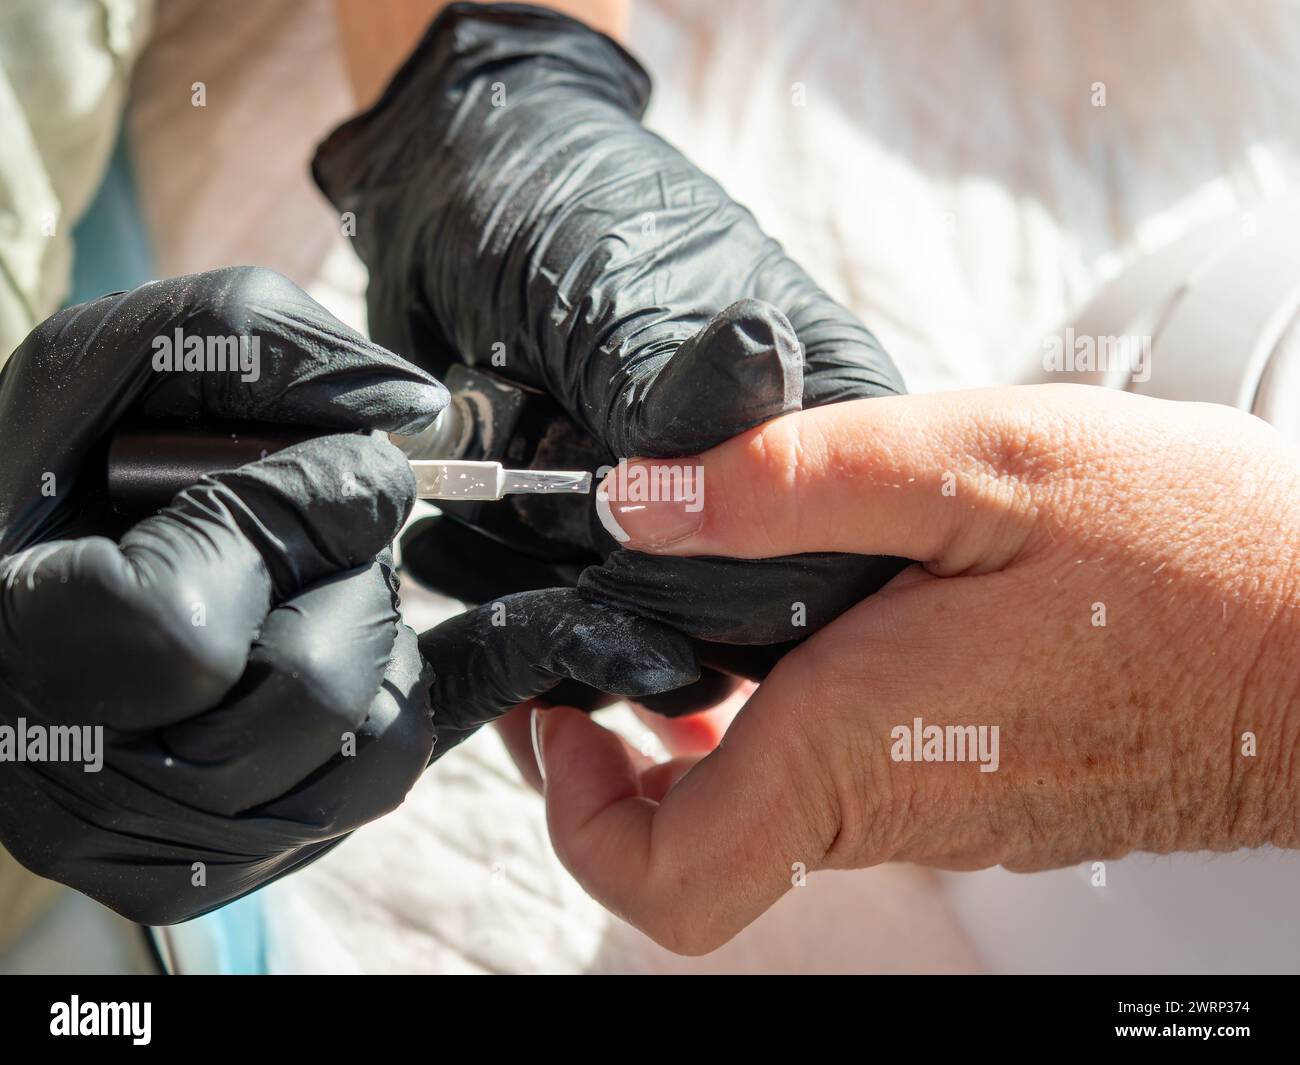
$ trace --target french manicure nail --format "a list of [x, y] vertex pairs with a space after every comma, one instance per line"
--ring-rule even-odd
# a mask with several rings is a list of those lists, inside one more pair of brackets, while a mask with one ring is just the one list
[[535, 707], [531, 710], [530, 719], [530, 732], [533, 751], [536, 763], [544, 787], [546, 778], [545, 764], [543, 758], [542, 728], [544, 711], [539, 707]]
[[[626, 545], [638, 549], [651, 549], [679, 545], [700, 531], [703, 525], [703, 466], [691, 460], [651, 460], [639, 459], [621, 464], [608, 474], [598, 489], [598, 498], [608, 501], [609, 512], [619, 529], [626, 534]], [[624, 538], [609, 530], [622, 542]]]

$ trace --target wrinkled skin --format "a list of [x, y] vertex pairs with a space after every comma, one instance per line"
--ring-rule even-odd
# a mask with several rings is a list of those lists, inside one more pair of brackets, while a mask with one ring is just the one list
[[[571, 708], [545, 711], [539, 728], [551, 838], [562, 861], [593, 896], [672, 950], [702, 954], [727, 941], [791, 888], [795, 862], [809, 873], [903, 860], [946, 868], [1030, 871], [1112, 859], [1130, 853], [1300, 846], [1300, 670], [1300, 450], [1260, 420], [1224, 406], [1171, 402], [1086, 386], [1042, 386], [889, 398], [790, 414], [712, 450], [700, 460], [719, 485], [693, 531], [655, 506], [625, 516], [633, 544], [678, 556], [725, 553], [746, 559], [794, 550], [915, 552], [921, 561], [787, 655], [747, 703], [716, 752], [654, 766], [614, 735]], [[945, 740], [916, 760], [917, 718], [928, 728], [970, 730], [965, 748]]]

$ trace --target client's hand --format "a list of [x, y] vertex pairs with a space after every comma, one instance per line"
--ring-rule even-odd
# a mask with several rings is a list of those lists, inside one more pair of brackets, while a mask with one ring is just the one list
[[671, 949], [695, 954], [721, 945], [778, 899], [803, 870], [861, 867], [898, 858], [963, 870], [995, 865], [1034, 870], [1128, 853], [1297, 845], [1300, 616], [1300, 454], [1264, 423], [1225, 407], [1164, 402], [1075, 385], [855, 401], [780, 418], [704, 454], [705, 508], [694, 514], [672, 504], [639, 504], [619, 516], [638, 549], [674, 555], [766, 556], [833, 551], [909, 556], [921, 562], [786, 656], [743, 710], [718, 750], [701, 760], [651, 767], [615, 736], [569, 708], [539, 712], [550, 830], [559, 856], [594, 896]]

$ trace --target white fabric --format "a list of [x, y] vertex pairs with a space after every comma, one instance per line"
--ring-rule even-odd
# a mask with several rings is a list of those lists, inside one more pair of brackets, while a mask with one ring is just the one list
[[[636, 2], [629, 42], [657, 79], [650, 123], [723, 181], [818, 279], [876, 329], [915, 391], [1023, 381], [1040, 363], [1043, 338], [1069, 321], [1106, 280], [1146, 253], [1213, 218], [1252, 212], [1300, 181], [1300, 7], [1267, 2], [1147, 4], [938, 0], [928, 4], [751, 0]], [[538, 800], [524, 790], [494, 734], [484, 733], [435, 767], [398, 813], [359, 833], [318, 865], [269, 888], [273, 967], [282, 970], [598, 971], [723, 970], [1225, 970], [1295, 967], [1297, 861], [1285, 855], [1139, 857], [1109, 864], [1107, 888], [1091, 888], [1085, 868], [1021, 878], [997, 871], [940, 877], [907, 866], [815, 877], [726, 950], [706, 959], [673, 959], [601, 912], [558, 867], [548, 849]], [[323, 258], [319, 237], [337, 224], [316, 200], [314, 229], [266, 249], [266, 233], [282, 231], [282, 211], [304, 211], [300, 197], [314, 102], [318, 119], [338, 112], [341, 74], [328, 34], [328, 3], [275, 4], [283, 21], [239, 50], [227, 36], [205, 43], [219, 18], [194, 9], [172, 32], [191, 31], [173, 53], [192, 65], [217, 49], [228, 63], [228, 106], [275, 152], [210, 157], [168, 218], [155, 219], [171, 272], [240, 262], [238, 230], [343, 317], [359, 321], [362, 280], [345, 247]], [[148, 131], [160, 146], [188, 136], [194, 116], [178, 109]], [[294, 103], [267, 110], [249, 103], [280, 92], [275, 78], [291, 79]], [[289, 42], [293, 51], [273, 65], [264, 56]], [[256, 204], [240, 200], [255, 178]], [[199, 238], [220, 234], [216, 250]]]
[[1154, 254], [1141, 259], [1106, 286], [1045, 351], [1040, 379], [1104, 385], [1162, 399], [1219, 402], [1252, 412], [1300, 444], [1300, 284], [1300, 194], [1239, 218], [1222, 219], [1198, 228]]
[[153, 0], [8, 0], [0, 9], [0, 176], [0, 366], [33, 327], [56, 310], [68, 293], [72, 256], [70, 232], [98, 190], [114, 143], [133, 62], [149, 32]]

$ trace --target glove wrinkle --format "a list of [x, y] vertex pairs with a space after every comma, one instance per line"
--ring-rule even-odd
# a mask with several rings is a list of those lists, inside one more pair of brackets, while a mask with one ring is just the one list
[[[335, 207], [358, 217], [356, 249], [369, 268], [368, 313], [375, 339], [440, 372], [455, 359], [547, 393], [612, 458], [690, 456], [776, 416], [821, 403], [903, 392], [902, 380], [873, 333], [817, 285], [722, 187], [640, 122], [651, 88], [644, 70], [611, 40], [563, 16], [527, 7], [455, 4], [439, 16], [375, 107], [336, 130], [317, 150], [312, 173]], [[562, 532], [598, 566], [580, 577], [578, 601], [619, 607], [696, 637], [749, 646], [785, 645], [808, 634], [890, 579], [904, 564], [898, 560], [812, 555], [757, 563], [707, 559], [675, 561], [623, 552], [602, 531], [581, 535]], [[470, 656], [483, 673], [460, 684], [512, 698], [535, 685], [500, 685], [513, 672], [486, 655]], [[471, 583], [465, 573], [444, 579], [431, 549], [406, 556], [426, 582]], [[531, 679], [542, 649], [514, 641], [499, 647]], [[494, 525], [492, 536], [525, 552], [537, 544], [538, 531], [523, 521], [508, 535]], [[499, 569], [482, 579], [497, 595], [503, 578]], [[796, 621], [795, 603], [806, 606], [806, 628]]]
[[[389, 545], [413, 503], [414, 480], [400, 452], [370, 431], [425, 428], [449, 401], [444, 388], [413, 364], [346, 329], [287, 279], [264, 269], [236, 268], [157, 282], [61, 311], [33, 330], [0, 373], [0, 725], [102, 729], [102, 767], [89, 773], [83, 760], [0, 762], [0, 843], [29, 869], [72, 886], [135, 921], [154, 924], [184, 920], [216, 908], [317, 858], [355, 828], [395, 807], [428, 763], [433, 745], [428, 673], [413, 632], [398, 622]], [[335, 430], [243, 468], [206, 478], [133, 527], [110, 511], [101, 482], [107, 438], [127, 418], [252, 417]], [[153, 339], [184, 336], [258, 336], [261, 362], [255, 381], [223, 369], [155, 370]]]
[[573, 678], [600, 690], [633, 698], [671, 690], [698, 679], [699, 673], [689, 641], [673, 629], [603, 604], [583, 601], [573, 589], [517, 593], [454, 618], [420, 636], [421, 651], [435, 674], [431, 696], [439, 745], [454, 746], [454, 733], [469, 732], [499, 716], [505, 710], [550, 691], [563, 678]]

